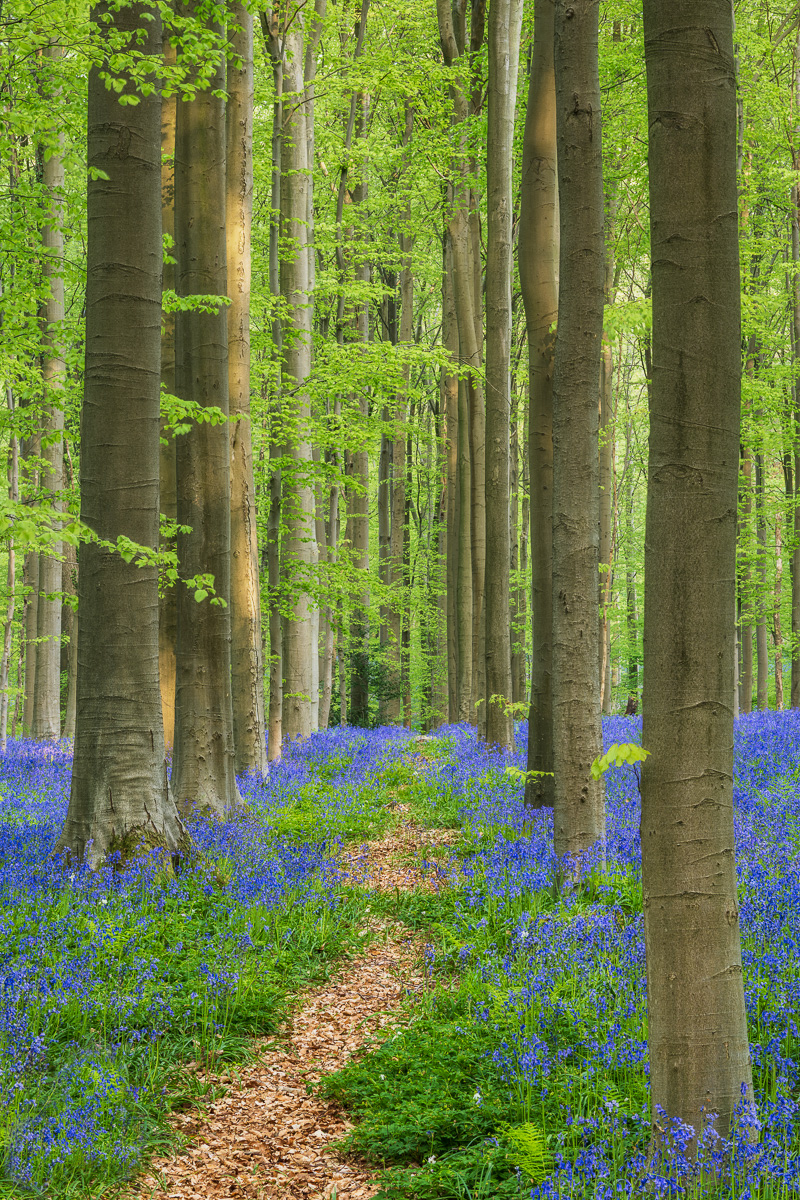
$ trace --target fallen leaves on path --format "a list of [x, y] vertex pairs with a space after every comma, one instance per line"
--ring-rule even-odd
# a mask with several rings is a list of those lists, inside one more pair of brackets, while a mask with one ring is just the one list
[[[329, 1146], [353, 1128], [337, 1105], [308, 1091], [324, 1075], [344, 1066], [374, 1033], [393, 1024], [409, 994], [420, 993], [426, 985], [422, 968], [423, 942], [401, 925], [373, 918], [369, 926], [376, 939], [359, 958], [348, 963], [333, 983], [305, 993], [286, 1030], [286, 1049], [266, 1051], [237, 1075], [203, 1073], [204, 1080], [226, 1084], [231, 1090], [204, 1110], [175, 1115], [172, 1125], [190, 1141], [181, 1151], [155, 1160], [129, 1196], [131, 1200], [331, 1200], [367, 1200], [377, 1194], [373, 1168], [360, 1161], [339, 1156]], [[436, 886], [436, 871], [403, 861], [424, 847], [448, 842], [455, 831], [432, 831], [409, 825], [351, 855], [344, 864], [355, 882], [386, 890]]]
[[[349, 856], [348, 868], [352, 882], [382, 892], [421, 890], [436, 891], [452, 882], [448, 874], [439, 865], [436, 855], [430, 852], [450, 844], [461, 836], [461, 831], [456, 829], [428, 829], [407, 820], [382, 840], [365, 843], [360, 853]], [[409, 806], [399, 804], [394, 808], [403, 815]]]

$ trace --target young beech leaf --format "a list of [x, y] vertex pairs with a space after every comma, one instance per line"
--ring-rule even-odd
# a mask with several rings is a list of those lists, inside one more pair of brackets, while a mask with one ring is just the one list
[[591, 766], [592, 777], [599, 780], [608, 768], [612, 766], [620, 766], [627, 763], [632, 765], [645, 759], [651, 753], [635, 743], [615, 743], [608, 749], [604, 755], [595, 759]]

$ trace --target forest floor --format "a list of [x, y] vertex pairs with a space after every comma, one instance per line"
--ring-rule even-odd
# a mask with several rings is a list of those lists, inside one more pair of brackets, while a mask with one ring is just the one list
[[[322, 1076], [340, 1069], [379, 1033], [386, 1037], [403, 1020], [413, 1019], [414, 999], [425, 991], [424, 939], [390, 918], [367, 915], [358, 933], [369, 943], [364, 953], [342, 964], [330, 983], [301, 993], [279, 1039], [268, 1043], [243, 1070], [218, 1074], [197, 1068], [205, 1083], [224, 1086], [226, 1094], [203, 1109], [176, 1114], [171, 1124], [185, 1145], [178, 1152], [155, 1160], [131, 1197], [171, 1200], [228, 1200], [363, 1200], [377, 1195], [375, 1167], [353, 1155], [336, 1154], [335, 1144], [354, 1128], [339, 1104], [314, 1091]], [[373, 892], [391, 893], [437, 888], [436, 872], [420, 861], [428, 848], [451, 840], [453, 831], [426, 830], [408, 819], [380, 839], [341, 854], [340, 864], [352, 883]]]
[[[524, 757], [487, 749], [468, 727], [450, 726], [428, 740], [401, 729], [336, 729], [291, 746], [267, 779], [240, 780], [246, 806], [227, 821], [193, 823], [195, 858], [178, 876], [152, 859], [92, 873], [66, 869], [51, 858], [68, 800], [71, 748], [16, 741], [0, 759], [0, 1192], [7, 1200], [137, 1200], [239, 1197], [268, 1200], [552, 1200], [629, 1200], [642, 1195], [793, 1200], [800, 1188], [800, 713], [747, 715], [736, 724], [734, 801], [745, 985], [760, 1130], [736, 1129], [730, 1145], [711, 1145], [695, 1163], [682, 1156], [679, 1130], [669, 1161], [651, 1158], [637, 782], [630, 766], [606, 775], [608, 866], [572, 891], [560, 885], [549, 814], [526, 811], [521, 798]], [[639, 741], [640, 721], [612, 717], [603, 724], [606, 743]], [[734, 1153], [738, 1170], [720, 1171]]]

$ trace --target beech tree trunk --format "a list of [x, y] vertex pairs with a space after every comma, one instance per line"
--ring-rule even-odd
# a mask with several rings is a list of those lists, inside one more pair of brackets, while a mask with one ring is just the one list
[[519, 416], [516, 390], [512, 384], [511, 411], [510, 469], [510, 521], [511, 535], [510, 558], [511, 582], [509, 616], [511, 643], [511, 675], [512, 701], [516, 703], [524, 701], [524, 627], [520, 628], [523, 611], [524, 595], [519, 588], [520, 574], [519, 501], [520, 491], [519, 448]]
[[[800, 384], [795, 376], [792, 386], [792, 423], [793, 435], [792, 460], [794, 483], [794, 500], [792, 525], [793, 545], [791, 560], [791, 630], [792, 634], [790, 698], [791, 708], [800, 707], [800, 502], [800, 405]], [[791, 193], [791, 251], [793, 271], [791, 293], [791, 330], [794, 366], [796, 371], [800, 360], [800, 190], [795, 184]], [[800, 37], [799, 33], [794, 82], [796, 105], [800, 98]]]
[[[459, 680], [457, 587], [458, 583], [460, 510], [459, 499], [459, 380], [455, 371], [443, 366], [440, 387], [440, 392], [445, 421], [446, 487], [447, 518], [446, 545], [447, 663], [448, 721], [453, 722], [459, 720]], [[442, 305], [443, 309], [442, 344], [449, 354], [450, 362], [456, 367], [458, 360], [458, 334], [452, 287], [452, 265], [450, 259], [448, 234], [443, 239]]]
[[512, 154], [522, 8], [521, 0], [496, 0], [489, 8], [489, 33], [487, 172], [488, 237], [486, 275], [486, 446], [485, 456], [486, 584], [485, 590], [486, 742], [510, 749], [514, 748], [514, 722], [509, 706], [512, 700], [510, 586], [511, 551], [510, 542], [510, 385], [512, 318], [511, 295], [512, 257]]
[[[81, 463], [81, 515], [99, 537], [114, 541], [122, 534], [155, 550], [159, 533], [158, 514], [161, 275], [162, 269], [160, 95], [157, 89], [134, 106], [121, 106], [101, 77], [102, 66], [93, 66], [89, 73], [88, 164], [103, 173], [103, 178], [89, 178], [86, 315], [86, 360]], [[174, 856], [188, 848], [188, 839], [171, 797], [167, 777], [158, 672], [158, 584], [156, 567], [139, 567], [89, 541], [81, 548], [79, 582], [80, 639], [77, 684], [77, 713], [70, 802], [58, 847], [94, 868], [116, 850], [125, 858], [140, 848], [159, 848]], [[144, 29], [138, 50], [159, 59], [161, 21], [144, 4], [120, 9], [101, 4], [91, 11], [98, 37], [107, 31], [127, 37]]]
[[737, 542], [742, 555], [738, 575], [739, 599], [739, 638], [741, 658], [739, 693], [739, 704], [741, 713], [748, 714], [752, 711], [753, 677], [752, 576], [749, 558], [750, 527], [752, 511], [752, 454], [748, 447], [741, 446], [740, 514]]
[[[42, 461], [40, 486], [48, 496], [55, 527], [61, 504], [58, 498], [63, 486], [63, 412], [61, 408], [66, 369], [62, 346], [65, 311], [63, 270], [64, 240], [62, 225], [64, 214], [64, 164], [60, 151], [50, 153], [43, 163], [43, 183], [46, 211], [42, 232], [43, 250], [43, 272], [48, 289], [42, 315], [42, 372], [45, 398], [41, 428], [42, 439], [40, 453]], [[52, 553], [40, 552], [38, 570], [37, 645], [32, 734], [36, 739], [58, 739], [60, 735], [61, 581], [60, 541], [54, 540], [51, 545]], [[47, 58], [57, 60], [63, 56], [63, 48], [52, 43], [45, 48]], [[60, 98], [60, 91], [50, 98], [56, 104]]]
[[605, 267], [601, 121], [598, 55], [599, 0], [558, 0], [556, 7], [555, 58], [560, 214], [560, 288], [553, 382], [553, 636], [554, 836], [556, 854], [576, 859], [588, 850], [604, 851], [605, 817], [602, 782], [593, 779], [589, 767], [602, 750], [598, 662], [598, 562], [599, 520], [598, 401], [602, 341]]
[[757, 708], [762, 711], [768, 709], [768, 682], [769, 660], [767, 629], [767, 611], [770, 605], [767, 576], [767, 540], [765, 506], [764, 463], [763, 453], [757, 452], [755, 456], [756, 538], [757, 564], [756, 570], [757, 598], [756, 648], [757, 678], [756, 688]]
[[[216, 595], [224, 604], [213, 603], [210, 596], [197, 601], [193, 589], [179, 585], [177, 606], [176, 701], [172, 785], [177, 803], [187, 810], [225, 815], [240, 802], [235, 775], [231, 681], [230, 563], [230, 436], [228, 423], [201, 422], [176, 440], [178, 522], [192, 532], [177, 534], [178, 559], [181, 578], [211, 574]], [[225, 92], [225, 62], [217, 62], [208, 89], [177, 105], [175, 169], [175, 227], [178, 295], [227, 294], [226, 249], [226, 137], [224, 100], [211, 92]], [[228, 417], [227, 311], [222, 305], [215, 312], [183, 311], [176, 314], [176, 395], [205, 407], [215, 406]], [[194, 0], [185, 9], [194, 12]]]
[[736, 108], [731, 5], [725, 0], [679, 0], [668, 8], [656, 0], [644, 0], [648, 96], [653, 305], [653, 367], [645, 556], [645, 661], [643, 745], [651, 752], [642, 770], [641, 842], [648, 991], [648, 1030], [652, 1106], [700, 1131], [713, 1121], [724, 1136], [740, 1098], [753, 1096], [743, 988], [733, 825], [733, 648], [741, 364], [736, 162]]
[[553, 383], [554, 330], [558, 317], [559, 223], [554, 55], [555, 0], [534, 0], [534, 38], [523, 145], [519, 247], [519, 273], [526, 318], [529, 362], [528, 466], [530, 479], [530, 533], [532, 644], [531, 693], [528, 732], [527, 770], [534, 773], [526, 779], [525, 803], [533, 807], [552, 807], [554, 800], [553, 761], [553, 581], [552, 570], [553, 536]]
[[293, 464], [282, 477], [283, 533], [281, 552], [282, 577], [291, 589], [287, 615], [283, 617], [283, 738], [308, 737], [315, 727], [319, 706], [314, 684], [318, 681], [318, 653], [309, 587], [318, 559], [315, 531], [314, 494], [309, 475], [312, 458], [310, 439], [311, 406], [306, 386], [311, 367], [312, 312], [309, 298], [308, 190], [311, 185], [308, 172], [306, 111], [303, 70], [304, 52], [304, 27], [302, 13], [297, 13], [283, 35], [283, 122], [281, 156], [281, 240], [280, 285], [285, 308], [282, 371], [283, 425], [291, 431], [286, 451]]
[[627, 707], [635, 713], [638, 709], [639, 693], [638, 617], [637, 612], [636, 575], [634, 564], [634, 489], [632, 453], [633, 449], [633, 427], [628, 410], [626, 423], [624, 471], [624, 520], [626, 605], [625, 609], [627, 654]]
[[[14, 539], [10, 536], [7, 541], [7, 596], [3, 638], [2, 657], [0, 661], [0, 749], [4, 754], [7, 749], [10, 675], [16, 586], [16, 557]], [[9, 438], [8, 477], [8, 494], [11, 504], [15, 505], [19, 499], [19, 446], [18, 437], [14, 429], [15, 400], [11, 386], [6, 386], [5, 391], [11, 431]]]
[[[174, 741], [177, 627], [177, 585], [167, 586], [161, 586], [159, 597], [159, 673], [165, 744], [170, 752]], [[177, 95], [163, 97], [161, 123], [162, 177], [162, 229], [170, 248], [163, 266], [163, 289], [175, 291], [176, 284], [174, 234], [175, 139]], [[160, 491], [160, 513], [170, 522], [177, 521], [176, 447], [174, 437], [167, 431], [162, 421], [159, 467]], [[162, 318], [161, 365], [161, 382], [167, 394], [174, 395], [176, 390], [175, 369], [175, 313], [164, 312]], [[175, 48], [166, 40], [164, 50], [165, 64], [170, 65], [175, 62]], [[175, 538], [163, 538], [163, 545], [175, 548]]]
[[[32, 551], [26, 554], [23, 565], [23, 585], [26, 591], [24, 624], [25, 634], [25, 684], [23, 710], [23, 726], [25, 734], [30, 735], [32, 731], [37, 655], [37, 640], [39, 577], [39, 552]], [[38, 454], [38, 448], [31, 453]]]
[[776, 557], [775, 580], [772, 609], [772, 633], [774, 652], [774, 660], [776, 699], [776, 710], [781, 712], [784, 708], [783, 656], [783, 640], [781, 618], [781, 608], [783, 569], [782, 534], [782, 514], [778, 510], [775, 520], [775, 553]]
[[[267, 561], [269, 608], [269, 649], [268, 761], [280, 759], [282, 738], [283, 678], [282, 641], [282, 617], [280, 609], [280, 538], [282, 490], [281, 471], [277, 461], [282, 453], [282, 440], [279, 436], [281, 405], [280, 381], [283, 346], [281, 317], [275, 314], [272, 323], [272, 347], [274, 359], [275, 379], [269, 426], [269, 446], [270, 468], [266, 557]], [[283, 120], [282, 92], [283, 88], [283, 67], [276, 12], [272, 10], [269, 14], [261, 12], [261, 24], [273, 71], [274, 96], [272, 130], [271, 214], [269, 240], [269, 292], [275, 302], [280, 298], [280, 259], [279, 248], [281, 189], [281, 151]]]
[[[469, 376], [459, 379], [459, 463], [459, 550], [457, 596], [458, 688], [459, 720], [475, 723], [478, 717], [477, 701], [485, 685], [483, 596], [485, 573], [485, 407], [480, 376], [482, 361], [482, 314], [480, 310], [480, 265], [474, 254], [479, 247], [477, 201], [471, 185], [467, 119], [480, 98], [469, 97], [469, 76], [464, 7], [451, 8], [448, 0], [436, 0], [439, 34], [445, 63], [451, 70], [452, 127], [457, 146], [448, 227], [454, 313], [457, 322], [460, 364], [469, 368]], [[479, 49], [482, 40], [483, 5], [473, 4], [470, 48]]]
[[[355, 595], [351, 622], [352, 659], [350, 684], [351, 720], [353, 724], [366, 727], [369, 723], [369, 609], [370, 599], [369, 576], [369, 453], [367, 449], [359, 449], [352, 454], [352, 478], [357, 487], [350, 494], [350, 517], [352, 524], [352, 545], [353, 565], [360, 573], [363, 588]], [[357, 305], [356, 320], [356, 336], [365, 346], [369, 340], [369, 305], [365, 302]], [[369, 263], [361, 263], [356, 270], [356, 277], [365, 284], [369, 283], [371, 275]], [[366, 426], [369, 415], [369, 397], [363, 393], [359, 399], [360, 415]], [[354, 191], [354, 203], [363, 203], [366, 198], [366, 185], [359, 185]]]
[[234, 2], [230, 13], [235, 27], [230, 33], [231, 50], [241, 59], [241, 68], [230, 58], [227, 67], [226, 146], [227, 215], [226, 220], [228, 292], [231, 302], [227, 311], [229, 404], [231, 416], [239, 418], [230, 425], [231, 549], [231, 657], [234, 746], [237, 773], [251, 771], [263, 776], [267, 769], [260, 589], [250, 410], [250, 330], [251, 230], [253, 179], [252, 146], [253, 102], [253, 16], [241, 2]]

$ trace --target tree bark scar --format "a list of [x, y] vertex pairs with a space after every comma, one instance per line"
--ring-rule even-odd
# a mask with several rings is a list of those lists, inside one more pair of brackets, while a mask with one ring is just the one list
[[713, 32], [710, 28], [706, 27], [705, 32], [714, 50], [717, 54], [721, 54], [721, 51], [719, 45]]
[[127, 159], [129, 154], [132, 137], [131, 131], [127, 126], [123, 126], [118, 131], [118, 139], [115, 147], [109, 150], [109, 156], [118, 159]]

